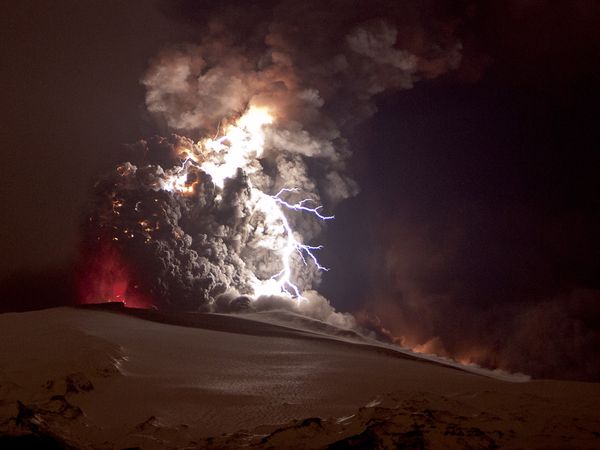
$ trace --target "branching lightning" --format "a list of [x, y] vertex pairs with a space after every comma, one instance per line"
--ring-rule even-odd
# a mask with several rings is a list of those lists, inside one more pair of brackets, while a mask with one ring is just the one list
[[283, 294], [300, 299], [302, 296], [299, 289], [292, 281], [292, 256], [295, 252], [300, 256], [304, 264], [308, 265], [307, 258], [311, 260], [317, 269], [323, 271], [330, 270], [320, 264], [314, 252], [323, 248], [323, 245], [315, 246], [303, 244], [292, 228], [285, 214], [283, 207], [290, 210], [308, 212], [322, 220], [333, 219], [333, 216], [323, 216], [319, 211], [323, 207], [310, 208], [304, 205], [311, 199], [306, 199], [294, 204], [284, 201], [280, 196], [285, 192], [298, 192], [298, 188], [283, 188], [276, 195], [271, 196], [258, 191], [260, 199], [256, 206], [265, 213], [268, 221], [280, 225], [282, 229], [283, 241], [275, 250], [280, 254], [283, 267], [280, 272], [272, 276], [268, 283], [254, 287], [257, 294]]
[[283, 188], [276, 194], [272, 198], [279, 204], [291, 210], [299, 211], [303, 211], [311, 213], [317, 217], [322, 220], [327, 220], [334, 219], [334, 216], [325, 216], [320, 213], [320, 210], [324, 207], [319, 206], [311, 208], [304, 205], [309, 202], [313, 202], [313, 200], [309, 198], [304, 199], [294, 204], [290, 204], [279, 197], [285, 192], [299, 192], [299, 188]]
[[[280, 260], [281, 270], [266, 280], [262, 280], [255, 276], [252, 282], [254, 296], [267, 295], [285, 295], [298, 300], [303, 299], [301, 290], [292, 280], [293, 255], [297, 254], [305, 265], [312, 263], [317, 270], [322, 271], [330, 270], [320, 264], [315, 252], [323, 248], [320, 244], [316, 246], [304, 244], [300, 235], [294, 231], [286, 215], [285, 210], [309, 214], [319, 220], [331, 220], [335, 216], [323, 215], [321, 205], [313, 206], [314, 200], [308, 197], [293, 204], [281, 197], [285, 194], [301, 192], [298, 188], [283, 188], [274, 195], [269, 195], [249, 183], [250, 191], [249, 206], [251, 210], [264, 216], [265, 225], [259, 246], [275, 253]], [[182, 155], [182, 163], [169, 174], [164, 189], [186, 195], [193, 194], [195, 182], [188, 182], [188, 169], [191, 165], [198, 167], [211, 176], [214, 183], [222, 189], [226, 179], [234, 176], [240, 168], [249, 174], [256, 170], [251, 163], [263, 153], [265, 140], [264, 127], [272, 123], [273, 119], [269, 111], [263, 108], [251, 107], [236, 122], [225, 127], [223, 136], [203, 139], [196, 144], [191, 152]]]

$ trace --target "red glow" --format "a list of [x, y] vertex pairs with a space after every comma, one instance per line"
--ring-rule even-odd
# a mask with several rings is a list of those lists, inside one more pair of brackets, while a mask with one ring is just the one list
[[139, 308], [150, 308], [154, 305], [150, 299], [137, 291], [137, 286], [132, 283], [131, 271], [125, 263], [118, 250], [109, 244], [98, 247], [97, 251], [85, 258], [84, 266], [79, 281], [79, 300], [81, 304], [88, 304], [112, 302], [122, 302], [126, 307]]

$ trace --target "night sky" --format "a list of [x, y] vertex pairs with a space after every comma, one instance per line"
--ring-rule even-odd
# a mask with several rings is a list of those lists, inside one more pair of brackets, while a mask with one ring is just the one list
[[[600, 380], [600, 365], [596, 353], [600, 343], [600, 166], [598, 112], [600, 94], [600, 5], [594, 1], [497, 1], [493, 2], [424, 2], [423, 9], [453, 29], [463, 44], [461, 67], [434, 79], [420, 81], [411, 89], [380, 94], [376, 99], [378, 113], [345, 133], [354, 154], [350, 166], [361, 192], [337, 206], [336, 219], [325, 232], [323, 261], [331, 268], [319, 289], [338, 310], [356, 313], [365, 326], [383, 327], [401, 343], [421, 350], [537, 376]], [[206, 28], [205, 16], [221, 13], [216, 3], [185, 1], [162, 2], [62, 1], [44, 4], [34, 1], [11, 2], [2, 6], [2, 132], [0, 138], [3, 179], [0, 194], [4, 212], [0, 229], [2, 311], [70, 302], [68, 287], [77, 259], [81, 225], [93, 180], [119, 162], [123, 145], [166, 131], [145, 112], [144, 89], [139, 82], [150, 60], [165, 44], [198, 40]], [[260, 27], [276, 2], [219, 2], [242, 30]]]

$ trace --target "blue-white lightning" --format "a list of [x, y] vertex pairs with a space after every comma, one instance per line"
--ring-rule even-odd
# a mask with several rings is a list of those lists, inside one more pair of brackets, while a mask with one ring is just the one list
[[299, 289], [292, 279], [292, 272], [291, 263], [294, 252], [300, 256], [304, 264], [308, 264], [307, 258], [313, 263], [318, 270], [325, 271], [330, 270], [320, 264], [314, 252], [323, 248], [322, 245], [314, 246], [303, 244], [300, 237], [292, 230], [283, 208], [294, 211], [306, 212], [322, 220], [331, 220], [335, 216], [326, 216], [319, 213], [323, 206], [311, 207], [305, 205], [313, 199], [304, 199], [296, 203], [290, 203], [281, 198], [282, 194], [288, 192], [299, 192], [298, 188], [283, 188], [276, 194], [271, 196], [259, 191], [257, 206], [265, 215], [268, 222], [275, 226], [279, 225], [281, 229], [280, 235], [282, 239], [276, 240], [272, 250], [279, 253], [283, 267], [281, 271], [273, 276], [266, 282], [258, 283], [254, 290], [259, 294], [284, 294], [297, 299], [303, 298]]
[[[320, 220], [330, 220], [335, 217], [322, 214], [322, 206], [313, 206], [314, 200], [309, 197], [293, 204], [281, 197], [287, 193], [297, 193], [301, 191], [296, 188], [284, 188], [274, 195], [269, 195], [249, 183], [251, 193], [248, 207], [265, 218], [259, 232], [258, 246], [275, 253], [281, 261], [277, 266], [283, 268], [266, 280], [254, 276], [251, 282], [254, 297], [265, 295], [285, 295], [298, 300], [302, 299], [301, 289], [292, 281], [292, 263], [294, 254], [298, 254], [305, 265], [313, 264], [317, 270], [324, 271], [329, 270], [320, 264], [315, 254], [322, 246], [312, 246], [303, 243], [300, 235], [293, 230], [284, 210], [306, 213]], [[182, 156], [182, 165], [170, 173], [166, 184], [163, 188], [185, 194], [193, 193], [195, 182], [189, 183], [187, 175], [189, 165], [195, 165], [211, 176], [212, 180], [218, 187], [223, 188], [225, 179], [233, 177], [241, 167], [248, 175], [253, 173], [258, 169], [251, 163], [261, 156], [264, 150], [265, 138], [264, 127], [273, 123], [273, 118], [266, 108], [250, 107], [236, 122], [228, 125], [221, 137], [206, 138], [198, 142]]]
[[323, 208], [321, 205], [316, 207], [311, 208], [304, 205], [309, 202], [314, 202], [314, 200], [308, 198], [294, 204], [291, 204], [281, 199], [281, 195], [285, 192], [297, 192], [301, 191], [297, 188], [282, 188], [279, 192], [272, 197], [277, 203], [291, 210], [308, 212], [312, 214], [322, 220], [327, 220], [334, 219], [334, 216], [324, 216], [319, 212]]

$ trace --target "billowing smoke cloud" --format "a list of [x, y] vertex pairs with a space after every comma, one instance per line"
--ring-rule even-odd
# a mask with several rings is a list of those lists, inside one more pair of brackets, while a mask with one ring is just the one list
[[[353, 320], [338, 314], [312, 289], [319, 285], [320, 271], [309, 255], [291, 255], [291, 278], [307, 300], [302, 303], [290, 302], [286, 295], [261, 296], [255, 287], [285, 270], [285, 264], [269, 243], [293, 234], [299, 242], [313, 243], [325, 225], [317, 216], [285, 211], [291, 229], [278, 234], [267, 210], [258, 207], [264, 194], [268, 200], [285, 188], [285, 202], [302, 205], [324, 205], [323, 211], [332, 211], [339, 202], [356, 194], [358, 187], [346, 171], [350, 148], [344, 137], [345, 130], [375, 113], [375, 95], [391, 90], [408, 89], [420, 79], [436, 77], [458, 66], [462, 49], [451, 27], [422, 22], [420, 1], [391, 6], [376, 2], [351, 10], [345, 2], [282, 2], [266, 12], [253, 30], [238, 29], [231, 7], [215, 12], [205, 25], [203, 37], [197, 44], [185, 44], [162, 49], [143, 77], [147, 109], [169, 130], [166, 137], [155, 137], [132, 146], [125, 162], [95, 185], [94, 204], [85, 229], [87, 258], [94, 261], [98, 254], [116, 256], [114, 283], [103, 296], [149, 298], [157, 306], [191, 310], [203, 309], [236, 310], [292, 306], [293, 310], [349, 327]], [[194, 141], [204, 136], [217, 136], [250, 111], [268, 111], [274, 122], [260, 129], [261, 147], [244, 154], [236, 170], [219, 179], [217, 168], [228, 160], [213, 139], [206, 145]], [[98, 297], [97, 289], [90, 289], [88, 284], [86, 296]]]
[[[236, 34], [236, 24], [227, 16], [216, 16], [209, 24], [210, 31], [198, 45], [185, 45], [163, 50], [153, 63], [142, 81], [147, 89], [146, 102], [148, 110], [173, 129], [192, 135], [213, 132], [223, 119], [242, 112], [248, 105], [267, 106], [276, 112], [277, 124], [268, 130], [264, 162], [268, 167], [270, 182], [276, 190], [289, 183], [314, 193], [331, 207], [356, 193], [358, 188], [345, 172], [349, 151], [343, 136], [344, 129], [368, 117], [375, 112], [374, 96], [385, 91], [411, 88], [418, 79], [436, 77], [460, 64], [460, 44], [449, 30], [426, 34], [415, 2], [394, 7], [370, 5], [371, 12], [365, 15], [364, 6], [350, 12], [344, 2], [329, 2], [282, 2], [272, 10], [273, 19], [253, 39]], [[359, 17], [373, 17], [364, 22]]]

